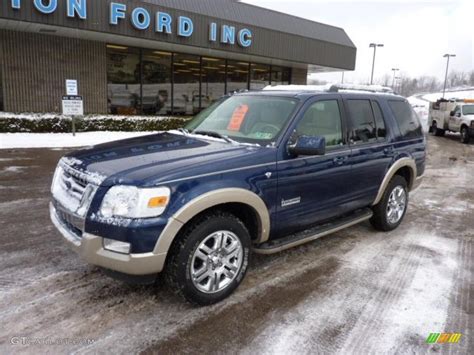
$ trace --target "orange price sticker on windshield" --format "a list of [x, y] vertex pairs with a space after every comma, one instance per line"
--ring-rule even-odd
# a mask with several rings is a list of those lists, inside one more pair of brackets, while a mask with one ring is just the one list
[[241, 105], [235, 109], [233, 113], [227, 129], [231, 131], [239, 131], [241, 126], [245, 119], [247, 113], [249, 109], [248, 105]]

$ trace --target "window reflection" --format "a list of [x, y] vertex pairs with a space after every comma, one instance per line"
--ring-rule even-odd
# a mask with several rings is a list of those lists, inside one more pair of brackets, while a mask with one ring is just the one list
[[250, 89], [254, 90], [258, 89], [262, 89], [270, 84], [270, 66], [266, 65], [258, 64], [252, 64], [251, 69], [251, 78]]
[[202, 57], [202, 70], [201, 99], [201, 110], [207, 108], [212, 103], [224, 95], [225, 95], [226, 63], [225, 59], [221, 59], [206, 57]]
[[107, 70], [108, 76], [108, 102], [109, 112], [113, 114], [135, 115], [140, 113], [140, 56], [138, 50], [120, 46], [109, 45], [107, 54], [108, 60]]
[[230, 61], [229, 59], [227, 66], [227, 93], [231, 93], [236, 91], [248, 89], [249, 69], [249, 63], [245, 62]]
[[[131, 48], [121, 45], [107, 44], [108, 104], [108, 111], [113, 114], [132, 115], [142, 114], [149, 115], [167, 115], [171, 114], [184, 115], [193, 115], [208, 107], [225, 94], [248, 89], [261, 89], [270, 84], [275, 85], [284, 85], [290, 83], [291, 72], [289, 68], [232, 60], [228, 60], [212, 57], [173, 53], [159, 50]], [[0, 110], [3, 110], [3, 102], [0, 77]]]
[[4, 104], [3, 95], [2, 78], [2, 70], [0, 66], [0, 111], [4, 111]]
[[142, 56], [142, 104], [143, 114], [157, 115], [162, 115], [166, 114], [170, 111], [171, 97], [171, 63], [172, 53], [161, 51], [152, 51], [144, 50]]
[[174, 85], [173, 114], [191, 115], [194, 113], [199, 111], [199, 87], [201, 71], [200, 70], [200, 57], [191, 55], [181, 54], [175, 54], [173, 65]]
[[271, 77], [271, 84], [272, 86], [279, 85], [288, 85], [290, 81], [290, 69], [277, 66], [272, 66]]

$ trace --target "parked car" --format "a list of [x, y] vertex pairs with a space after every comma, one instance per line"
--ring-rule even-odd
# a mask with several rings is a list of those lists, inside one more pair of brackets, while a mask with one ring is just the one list
[[460, 132], [461, 136], [461, 142], [465, 144], [469, 143], [471, 138], [474, 137], [474, 100], [467, 99], [465, 100], [447, 100], [441, 99], [436, 102], [430, 104], [429, 119], [429, 131], [434, 135], [439, 136], [443, 136], [446, 131], [455, 132]]
[[101, 267], [114, 276], [142, 282], [154, 282], [158, 273], [164, 272], [167, 281], [176, 292], [195, 304], [206, 305], [220, 301], [230, 295], [242, 281], [247, 270], [251, 253], [272, 254], [316, 239], [367, 220], [378, 230], [389, 231], [398, 227], [406, 214], [409, 194], [421, 181], [425, 167], [425, 140], [418, 118], [404, 98], [393, 95], [275, 91], [237, 94], [213, 104], [193, 119], [185, 129], [103, 144], [69, 154], [60, 160], [52, 184], [51, 220], [72, 248], [90, 263]]

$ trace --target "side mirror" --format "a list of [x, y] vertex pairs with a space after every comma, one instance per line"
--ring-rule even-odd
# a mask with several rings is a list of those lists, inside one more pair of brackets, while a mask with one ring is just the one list
[[290, 145], [288, 148], [289, 153], [295, 156], [305, 155], [312, 156], [321, 155], [325, 155], [326, 151], [326, 142], [325, 137], [315, 136], [303, 136], [305, 135], [299, 137], [294, 145]]
[[455, 115], [455, 111], [450, 111], [450, 116], [454, 116]]

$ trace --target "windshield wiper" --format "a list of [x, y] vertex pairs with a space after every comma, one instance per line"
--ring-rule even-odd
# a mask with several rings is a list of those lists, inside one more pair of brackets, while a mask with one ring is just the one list
[[187, 129], [183, 128], [178, 128], [177, 130], [186, 135], [189, 135], [189, 131]]
[[221, 134], [217, 132], [212, 131], [198, 130], [191, 133], [198, 135], [203, 135], [215, 138], [222, 139], [229, 143], [235, 143], [235, 141], [226, 136]]

